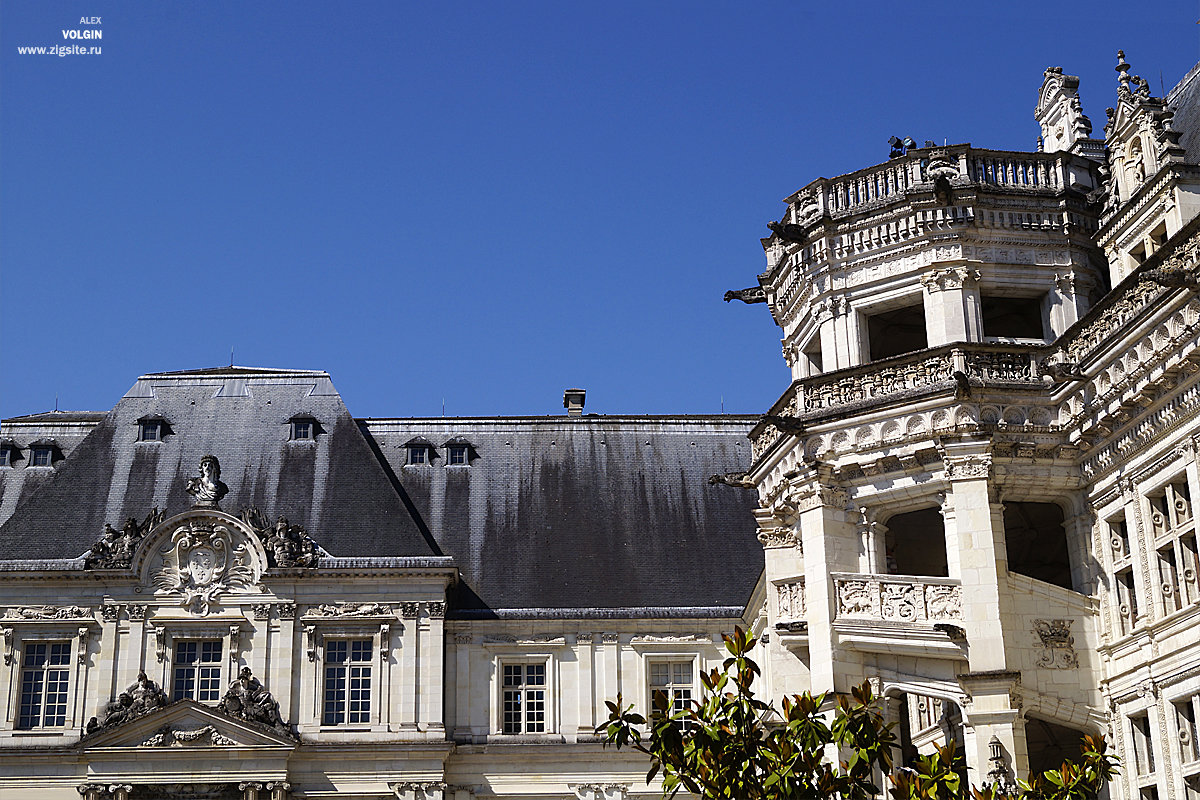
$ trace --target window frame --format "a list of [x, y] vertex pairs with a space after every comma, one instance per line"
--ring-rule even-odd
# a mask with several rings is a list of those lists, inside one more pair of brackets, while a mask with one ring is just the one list
[[[68, 733], [77, 730], [82, 724], [82, 713], [79, 707], [84, 672], [93, 638], [100, 633], [100, 625], [93, 617], [85, 616], [76, 619], [64, 619], [4, 620], [0, 630], [4, 644], [4, 658], [14, 677], [6, 714], [0, 722], [0, 729], [11, 735], [39, 735]], [[26, 647], [31, 644], [64, 643], [70, 644], [68, 651], [65, 724], [58, 726], [18, 727], [21, 702], [21, 689]]]
[[[48, 469], [53, 468], [54, 456], [54, 451], [52, 447], [43, 445], [30, 447], [30, 456], [28, 466], [32, 468], [39, 468]], [[44, 455], [45, 459], [45, 463], [39, 463], [40, 457]]]
[[[432, 448], [427, 445], [420, 444], [406, 445], [407, 453], [405, 466], [418, 467], [428, 466], [433, 462], [429, 452]], [[419, 461], [417, 456], [419, 453]]]
[[[223, 637], [180, 635], [172, 638], [170, 651], [171, 655], [169, 670], [169, 695], [172, 701], [185, 698], [204, 704], [217, 704], [224, 695], [226, 685], [232, 680], [225, 675], [224, 667], [227, 643]], [[190, 664], [192, 687], [192, 694], [181, 694], [177, 688], [180, 671], [189, 667], [180, 663], [180, 648], [189, 644], [197, 645], [196, 660]], [[202, 646], [206, 644], [216, 644], [218, 649], [216, 661], [204, 661], [202, 657]], [[215, 669], [215, 677], [203, 678], [200, 672], [205, 669]], [[213, 680], [213, 689], [201, 689], [203, 680]], [[199, 697], [202, 691], [212, 691], [216, 695], [210, 699]]]
[[[163, 438], [163, 424], [160, 420], [154, 419], [139, 421], [139, 442], [161, 442]], [[147, 435], [152, 431], [154, 435]]]
[[[555, 660], [548, 654], [516, 654], [497, 657], [495, 665], [495, 689], [491, 729], [495, 735], [503, 737], [543, 737], [557, 734], [557, 694], [554, 687]], [[539, 666], [543, 667], [543, 682], [540, 687], [543, 697], [543, 731], [529, 731], [525, 716], [527, 705], [526, 692], [539, 690], [531, 689], [524, 676], [519, 690], [522, 694], [521, 731], [505, 731], [505, 712], [506, 692], [505, 673], [506, 667], [518, 667]]]
[[[644, 666], [645, 708], [654, 710], [653, 699], [654, 693], [657, 689], [653, 682], [653, 668], [658, 665], [667, 665], [669, 672], [673, 666], [685, 663], [689, 665], [690, 673], [690, 682], [687, 687], [688, 691], [687, 701], [697, 700], [699, 694], [698, 685], [699, 655], [695, 653], [655, 653], [644, 656]], [[676, 707], [675, 696], [670, 694], [672, 715], [685, 706]], [[674, 684], [673, 675], [671, 675], [668, 685]]]
[[[298, 618], [297, 624], [302, 633], [307, 658], [301, 661], [301, 682], [309, 689], [302, 691], [312, 703], [297, 724], [301, 732], [320, 733], [370, 730], [383, 732], [391, 722], [396, 711], [391, 686], [393, 673], [392, 661], [400, 646], [399, 637], [406, 627], [393, 612], [349, 617], [333, 617], [316, 614], [311, 611]], [[373, 667], [368, 722], [326, 724], [324, 713], [327, 643], [341, 640], [370, 640], [378, 667]]]
[[[320, 682], [320, 696], [318, 712], [321, 728], [343, 730], [364, 728], [373, 725], [378, 719], [379, 675], [375, 672], [374, 661], [379, 651], [377, 637], [368, 635], [329, 636], [323, 643]], [[330, 671], [337, 668], [337, 664], [341, 664], [343, 669], [340, 705], [341, 721], [330, 721], [329, 707], [330, 685]], [[350, 682], [355, 679], [351, 674], [355, 664], [359, 670], [365, 669], [368, 683], [366, 690], [366, 710], [355, 712], [351, 711], [353, 687]], [[329, 655], [330, 646], [346, 646], [346, 660], [330, 663]], [[355, 644], [365, 644], [367, 652], [366, 659], [352, 659]], [[351, 713], [361, 714], [364, 718], [350, 720]]]
[[0, 445], [0, 468], [9, 468], [13, 467], [14, 457], [14, 452], [16, 448], [7, 444]]
[[[46, 730], [66, 730], [72, 721], [72, 655], [75, 649], [70, 639], [61, 637], [44, 639], [31, 639], [24, 641], [21, 648], [15, 693], [16, 711], [12, 718], [14, 730], [24, 732]], [[31, 724], [26, 724], [26, 691], [27, 675], [41, 674], [40, 698], [37, 702], [37, 717]], [[51, 724], [45, 724], [51, 671], [62, 674], [57, 680], [60, 686], [56, 693], [57, 699], [55, 706], [61, 709], [60, 715], [55, 716], [62, 721]], [[46, 648], [46, 660], [37, 666], [29, 664], [30, 648]], [[58, 655], [62, 660], [53, 664], [48, 660], [54, 648], [62, 648]]]

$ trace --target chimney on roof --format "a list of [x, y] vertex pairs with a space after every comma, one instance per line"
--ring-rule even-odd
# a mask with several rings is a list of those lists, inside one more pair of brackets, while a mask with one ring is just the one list
[[572, 388], [564, 391], [563, 400], [563, 404], [567, 411], [568, 415], [577, 416], [582, 415], [585, 402], [586, 390], [577, 388]]

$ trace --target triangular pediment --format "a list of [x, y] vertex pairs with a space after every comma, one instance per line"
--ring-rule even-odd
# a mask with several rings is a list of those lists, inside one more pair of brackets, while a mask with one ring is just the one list
[[296, 742], [283, 733], [233, 718], [213, 708], [189, 699], [181, 699], [159, 710], [146, 714], [107, 730], [99, 730], [84, 737], [79, 744], [84, 751], [102, 748], [134, 748], [151, 752], [184, 749], [221, 748], [294, 748]]

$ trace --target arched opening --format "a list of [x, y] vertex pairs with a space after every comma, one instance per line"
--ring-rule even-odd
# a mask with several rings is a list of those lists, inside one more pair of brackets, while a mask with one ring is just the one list
[[948, 577], [944, 520], [938, 508], [932, 507], [894, 515], [887, 520], [885, 540], [886, 564], [888, 574], [940, 577]]
[[1009, 571], [1069, 589], [1077, 589], [1073, 582], [1062, 508], [1057, 503], [1004, 501], [1005, 536]]
[[1065, 760], [1078, 761], [1080, 757], [1080, 742], [1085, 732], [1070, 727], [1028, 716], [1025, 723], [1026, 739], [1029, 759], [1030, 773], [1035, 775], [1050, 769], [1058, 769]]

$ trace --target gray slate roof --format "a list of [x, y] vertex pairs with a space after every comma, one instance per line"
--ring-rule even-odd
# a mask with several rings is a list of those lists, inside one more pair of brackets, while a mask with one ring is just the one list
[[[192, 506], [184, 487], [204, 454], [217, 455], [229, 492], [220, 505], [229, 512], [256, 505], [270, 518], [281, 515], [302, 526], [332, 555], [346, 558], [451, 555], [463, 574], [452, 601], [459, 616], [563, 614], [577, 608], [615, 616], [657, 614], [668, 607], [676, 617], [740, 615], [763, 569], [763, 552], [755, 537], [755, 492], [706, 482], [712, 474], [744, 470], [750, 462], [750, 417], [562, 417], [353, 420], [325, 372], [232, 368], [147, 374], [106, 414], [85, 416], [88, 433], [52, 468], [0, 468], [0, 555], [6, 560], [71, 559], [87, 551], [104, 527], [159, 507], [171, 516]], [[32, 415], [5, 421], [1, 437], [14, 430], [30, 441], [63, 417]], [[314, 442], [291, 442], [289, 419], [304, 415], [316, 418], [320, 432]], [[138, 442], [138, 419], [165, 418], [171, 432], [162, 442]], [[435, 458], [426, 466], [406, 466], [407, 442], [427, 440]], [[468, 443], [469, 465], [447, 466], [447, 443]]]
[[[455, 557], [463, 577], [454, 605], [459, 615], [473, 616], [471, 610], [680, 607], [744, 607], [763, 569], [764, 558], [751, 513], [756, 504], [755, 492], [707, 482], [709, 475], [745, 470], [750, 462], [750, 417], [587, 417], [392, 419], [363, 422], [442, 551]], [[407, 444], [415, 438], [435, 443], [437, 457], [428, 465], [406, 465]], [[463, 438], [473, 447], [469, 466], [449, 466], [443, 442]]]
[[[77, 447], [51, 470], [26, 467], [0, 471], [0, 508], [15, 509], [0, 528], [0, 553], [8, 559], [76, 557], [88, 550], [107, 522], [117, 526], [127, 517], [143, 518], [155, 506], [172, 515], [190, 508], [192, 498], [185, 493], [186, 479], [197, 474], [200, 457], [210, 453], [218, 457], [229, 492], [220, 505], [235, 515], [242, 506], [258, 506], [270, 519], [282, 514], [307, 529], [316, 541], [334, 556], [425, 556], [437, 553], [411, 516], [324, 372], [235, 369], [144, 375]], [[304, 412], [319, 420], [323, 433], [310, 442], [290, 442], [290, 418]], [[138, 442], [139, 418], [156, 415], [169, 421], [171, 433], [162, 442]], [[16, 504], [4, 493], [20, 492]]]

